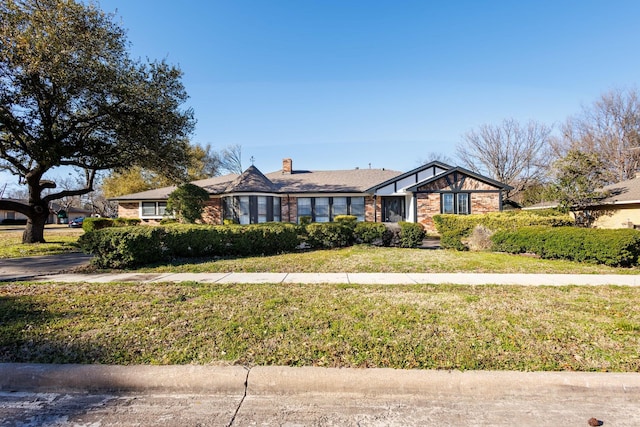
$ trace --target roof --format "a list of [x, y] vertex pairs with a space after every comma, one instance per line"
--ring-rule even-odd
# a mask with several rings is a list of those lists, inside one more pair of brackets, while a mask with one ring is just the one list
[[[365, 193], [374, 184], [388, 180], [401, 174], [401, 172], [383, 169], [361, 169], [318, 171], [295, 170], [290, 173], [286, 173], [281, 170], [263, 175], [256, 166], [251, 166], [240, 175], [232, 174], [210, 178], [192, 182], [206, 190], [212, 195], [235, 193], [262, 193], [285, 194], [310, 193]], [[167, 199], [170, 193], [175, 190], [177, 186], [171, 186], [142, 192], [114, 197], [110, 200], [125, 201], [154, 200], [162, 200]]]
[[609, 193], [609, 196], [602, 200], [602, 204], [611, 203], [617, 204], [626, 203], [640, 203], [640, 177], [636, 177], [636, 178], [605, 186], [602, 190]]
[[450, 174], [458, 172], [465, 175], [469, 176], [475, 179], [503, 190], [511, 189], [513, 188], [508, 185], [500, 182], [479, 174], [461, 167], [453, 167], [439, 174], [435, 175], [420, 182], [410, 187], [406, 187], [406, 191], [417, 191], [418, 188], [430, 183]]
[[374, 192], [380, 188], [384, 187], [396, 181], [398, 181], [427, 169], [432, 168], [438, 168], [448, 170], [452, 168], [450, 165], [443, 163], [439, 161], [433, 161], [431, 162], [404, 173], [400, 174], [385, 181], [375, 185], [367, 189], [368, 192]]

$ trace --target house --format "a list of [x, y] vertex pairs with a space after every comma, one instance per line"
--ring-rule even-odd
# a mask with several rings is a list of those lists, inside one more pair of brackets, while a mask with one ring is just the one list
[[640, 228], [640, 176], [636, 176], [636, 178], [609, 185], [602, 188], [603, 191], [609, 195], [596, 206], [592, 207], [593, 212], [600, 213], [592, 226], [599, 228]]
[[[205, 223], [222, 224], [226, 220], [246, 224], [272, 221], [299, 223], [304, 216], [315, 222], [329, 222], [339, 215], [354, 215], [361, 221], [378, 222], [420, 222], [429, 231], [435, 231], [432, 216], [441, 213], [464, 214], [492, 212], [502, 210], [502, 193], [508, 186], [460, 167], [453, 167], [440, 162], [432, 162], [405, 173], [383, 169], [328, 170], [323, 171], [294, 170], [292, 159], [284, 159], [282, 169], [265, 175], [253, 165], [239, 175], [233, 174], [192, 182], [208, 191], [211, 196], [202, 218]], [[147, 222], [157, 222], [165, 215], [167, 197], [177, 187], [167, 187], [138, 193], [120, 196], [112, 199], [118, 203], [118, 216], [123, 217], [135, 217]]]
[[[50, 202], [49, 215], [47, 221], [48, 224], [55, 224], [66, 223], [67, 218], [72, 218], [90, 216], [91, 214], [90, 210], [74, 207], [70, 207], [65, 210], [61, 205], [55, 202]], [[23, 214], [19, 212], [11, 210], [4, 210], [0, 209], [0, 224], [5, 223], [26, 223], [27, 217]], [[25, 199], [2, 199], [25, 204], [29, 202]], [[67, 216], [66, 218], [62, 218], [57, 214], [64, 210]]]

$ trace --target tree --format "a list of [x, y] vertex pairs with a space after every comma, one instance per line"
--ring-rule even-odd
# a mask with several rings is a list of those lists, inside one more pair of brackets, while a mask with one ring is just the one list
[[[187, 161], [187, 138], [194, 126], [193, 111], [179, 108], [188, 97], [181, 82], [181, 70], [162, 62], [143, 62], [129, 58], [124, 30], [114, 23], [114, 17], [101, 11], [92, 3], [87, 5], [71, 0], [3, 0], [0, 4], [0, 106], [0, 167], [11, 172], [27, 185], [29, 191], [28, 204], [0, 200], [0, 208], [18, 211], [29, 217], [23, 237], [25, 243], [42, 242], [49, 202], [68, 196], [88, 194], [92, 190], [97, 171], [140, 166], [178, 179], [184, 177]], [[83, 186], [74, 189], [56, 191], [57, 184], [45, 176], [60, 166], [71, 166], [83, 171]]]
[[[141, 192], [157, 188], [170, 186], [177, 184], [172, 178], [138, 166], [135, 166], [128, 169], [120, 171], [114, 171], [105, 177], [102, 182], [102, 190], [107, 198], [111, 198], [126, 194]], [[216, 152], [212, 150], [210, 145], [203, 147], [196, 145], [190, 145], [188, 151], [188, 165], [186, 169], [186, 176], [185, 181], [195, 181], [219, 175], [221, 172], [221, 164], [220, 155]]]
[[221, 168], [231, 173], [238, 174], [242, 174], [243, 172], [241, 157], [242, 146], [238, 144], [235, 144], [225, 147], [220, 154], [221, 160]]
[[613, 90], [604, 94], [589, 107], [583, 107], [581, 114], [568, 119], [562, 129], [562, 138], [553, 145], [555, 149], [561, 156], [572, 150], [598, 154], [604, 172], [603, 177], [608, 184], [634, 178], [640, 158], [640, 99], [636, 89], [631, 90]]
[[555, 161], [552, 166], [552, 173], [555, 179], [552, 188], [552, 197], [557, 200], [561, 209], [573, 212], [578, 224], [589, 226], [597, 219], [596, 213], [591, 208], [607, 195], [599, 190], [605, 183], [604, 173], [600, 159], [596, 153], [587, 153], [576, 150], [571, 150], [562, 158]]
[[209, 198], [209, 193], [202, 188], [193, 184], [187, 183], [181, 185], [169, 195], [167, 202], [166, 211], [173, 213], [180, 222], [187, 223], [193, 223], [200, 218], [204, 209], [204, 204]]
[[551, 129], [545, 125], [534, 121], [529, 121], [525, 126], [513, 119], [506, 119], [499, 125], [482, 125], [478, 129], [467, 132], [463, 137], [463, 142], [457, 145], [456, 149], [457, 155], [465, 167], [475, 172], [487, 175], [514, 188], [515, 189], [506, 196], [511, 197], [516, 193], [523, 190], [533, 180], [541, 175], [541, 158], [549, 141]]

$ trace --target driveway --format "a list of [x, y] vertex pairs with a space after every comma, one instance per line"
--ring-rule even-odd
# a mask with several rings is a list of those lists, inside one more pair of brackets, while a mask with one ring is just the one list
[[0, 259], [0, 281], [8, 281], [22, 279], [26, 279], [37, 276], [65, 273], [71, 272], [78, 268], [89, 265], [92, 256], [80, 253], [69, 253], [65, 254], [5, 259]]

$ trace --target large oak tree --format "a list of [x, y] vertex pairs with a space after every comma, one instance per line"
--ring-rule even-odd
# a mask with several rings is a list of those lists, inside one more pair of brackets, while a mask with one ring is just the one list
[[[3, 0], [0, 4], [0, 167], [11, 172], [28, 187], [29, 195], [27, 204], [4, 200], [0, 201], [0, 209], [14, 210], [28, 216], [28, 224], [22, 239], [24, 243], [42, 242], [50, 202], [68, 196], [87, 194], [92, 191], [97, 171], [139, 166], [178, 178], [184, 175], [188, 157], [188, 137], [194, 126], [193, 111], [181, 107], [187, 96], [181, 81], [181, 70], [164, 62], [135, 60], [130, 57], [125, 31], [114, 22], [114, 16], [103, 12], [93, 3], [87, 5], [71, 0]], [[60, 167], [73, 167], [83, 171], [83, 185], [76, 189], [56, 190], [56, 184], [44, 175]]]

